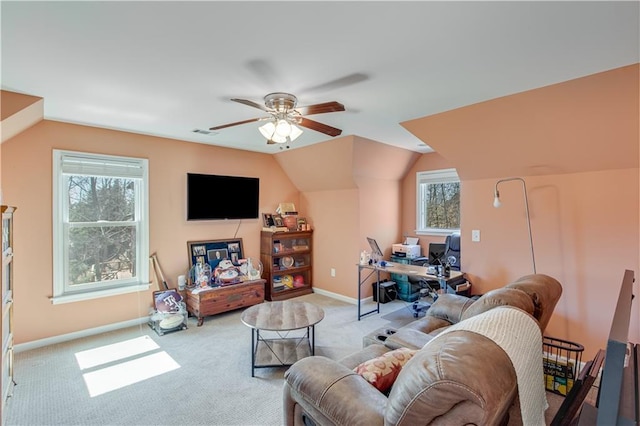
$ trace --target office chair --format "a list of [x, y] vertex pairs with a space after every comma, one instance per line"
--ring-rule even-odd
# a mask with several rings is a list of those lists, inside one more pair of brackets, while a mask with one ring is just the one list
[[443, 259], [444, 263], [448, 262], [452, 270], [461, 271], [461, 262], [460, 260], [461, 256], [460, 233], [454, 233], [447, 236], [445, 242], [445, 249]]
[[[416, 318], [427, 311], [431, 305], [431, 303], [419, 301], [425, 297], [430, 296], [434, 302], [438, 297], [436, 290], [440, 288], [440, 285], [438, 281], [409, 277], [410, 284], [419, 286], [419, 299], [412, 303], [411, 308], [413, 315]], [[444, 255], [446, 246], [444, 243], [430, 243], [428, 256], [415, 258], [411, 262], [413, 265], [425, 267], [433, 265], [440, 265]]]
[[438, 295], [431, 285], [429, 280], [423, 279], [416, 281], [420, 287], [419, 294], [419, 298], [412, 303], [411, 308], [414, 318], [418, 318], [421, 314], [425, 313], [430, 307], [432, 303], [425, 302], [421, 302], [420, 299], [425, 297], [430, 296], [433, 302], [434, 302], [438, 299]]

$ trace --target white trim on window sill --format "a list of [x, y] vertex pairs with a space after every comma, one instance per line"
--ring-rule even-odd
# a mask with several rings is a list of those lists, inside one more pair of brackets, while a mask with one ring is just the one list
[[427, 230], [416, 230], [414, 231], [416, 235], [433, 236], [446, 236], [456, 232], [458, 233], [461, 231], [458, 229], [431, 229]]
[[51, 297], [50, 300], [52, 304], [61, 304], [87, 300], [118, 295], [136, 292], [145, 291], [150, 288], [150, 282], [145, 284], [139, 284], [131, 286], [88, 292], [69, 294], [65, 294], [57, 296]]

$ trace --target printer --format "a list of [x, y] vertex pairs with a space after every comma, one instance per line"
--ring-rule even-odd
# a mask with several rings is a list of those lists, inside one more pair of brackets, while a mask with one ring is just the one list
[[392, 255], [399, 257], [405, 257], [411, 259], [417, 258], [421, 256], [421, 246], [417, 244], [419, 238], [413, 238], [407, 237], [404, 243], [392, 244]]

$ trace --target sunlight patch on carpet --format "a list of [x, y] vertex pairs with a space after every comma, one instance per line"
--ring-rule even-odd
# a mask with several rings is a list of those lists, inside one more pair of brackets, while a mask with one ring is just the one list
[[146, 335], [136, 338], [76, 353], [75, 356], [81, 370], [83, 370], [138, 355], [144, 353], [159, 349], [158, 344]]
[[86, 373], [83, 376], [91, 397], [93, 397], [128, 386], [179, 368], [181, 366], [172, 358], [165, 351], [156, 353], [95, 371]]

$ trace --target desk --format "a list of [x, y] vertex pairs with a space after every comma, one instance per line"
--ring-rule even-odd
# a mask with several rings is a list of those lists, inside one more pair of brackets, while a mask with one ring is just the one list
[[[451, 289], [448, 284], [459, 279], [464, 276], [464, 273], [452, 270], [449, 277], [438, 276], [427, 273], [427, 267], [390, 262], [386, 262], [384, 267], [377, 264], [358, 264], [358, 320], [367, 315], [373, 313], [380, 313], [380, 297], [377, 297], [376, 308], [364, 313], [361, 312], [361, 289], [363, 284], [374, 274], [376, 274], [376, 291], [379, 293], [380, 273], [392, 273], [401, 274], [417, 278], [429, 280], [438, 282], [441, 288], [447, 289], [447, 293], [451, 292], [455, 293], [455, 289]], [[363, 278], [363, 271], [365, 276]]]

